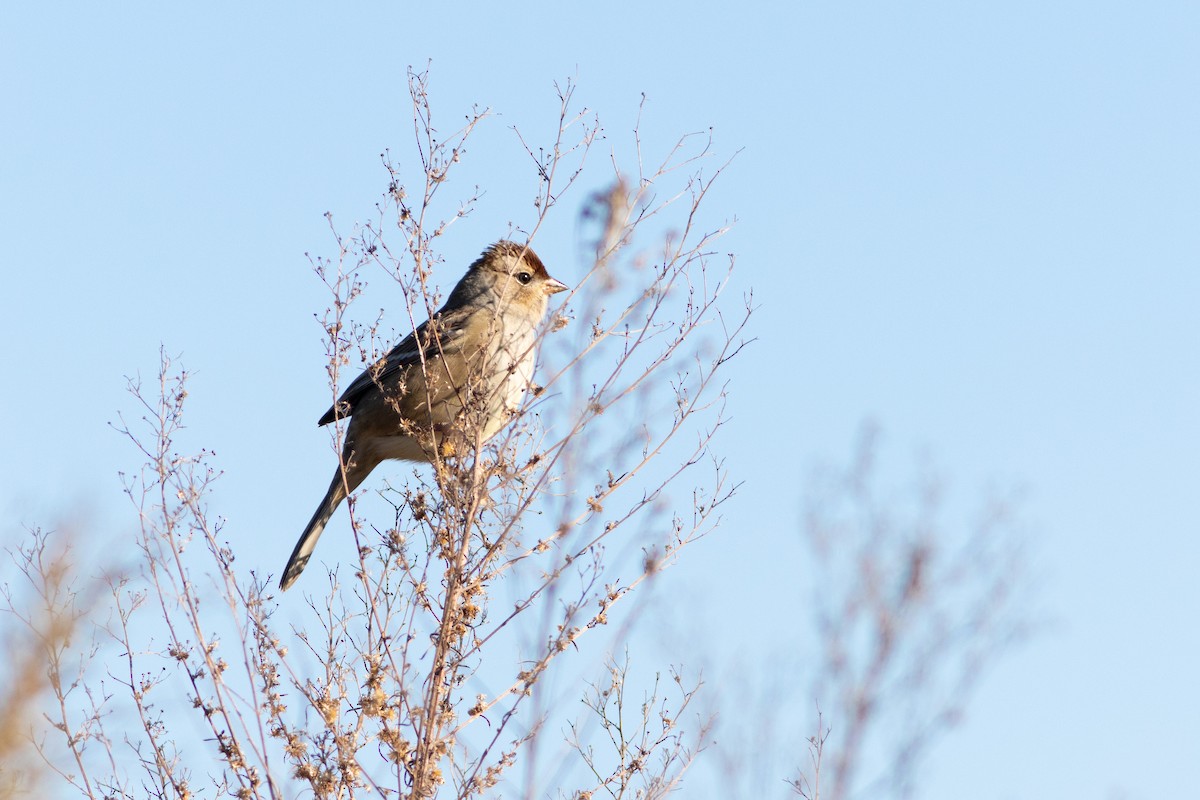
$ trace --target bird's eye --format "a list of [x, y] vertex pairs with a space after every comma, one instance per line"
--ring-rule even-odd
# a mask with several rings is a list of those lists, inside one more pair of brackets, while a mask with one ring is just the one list
[[527, 271], [522, 271], [516, 275], [517, 279], [520, 283], [524, 285], [528, 284], [532, 281], [533, 277], [531, 273]]

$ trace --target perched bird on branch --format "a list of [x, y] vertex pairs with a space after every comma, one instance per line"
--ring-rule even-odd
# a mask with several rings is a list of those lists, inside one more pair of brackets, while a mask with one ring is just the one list
[[531, 382], [536, 359], [537, 329], [547, 312], [549, 296], [569, 288], [549, 275], [538, 256], [527, 246], [503, 240], [488, 247], [468, 269], [437, 313], [356, 378], [318, 422], [319, 426], [350, 417], [338, 468], [326, 494], [297, 543], [281, 578], [280, 589], [287, 590], [302, 573], [324, 528], [340, 503], [384, 460], [432, 461], [440, 455], [452, 455], [458, 446], [477, 447], [497, 433], [519, 407], [523, 394]]

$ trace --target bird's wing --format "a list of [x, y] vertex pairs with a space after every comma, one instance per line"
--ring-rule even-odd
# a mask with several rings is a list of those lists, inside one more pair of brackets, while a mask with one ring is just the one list
[[427, 359], [438, 357], [439, 353], [458, 346], [458, 340], [464, 337], [461, 329], [444, 321], [439, 325], [437, 340], [430, 342], [429, 321], [424, 323], [395, 346], [383, 357], [356, 377], [340, 396], [336, 406], [331, 406], [318, 422], [319, 427], [338, 419], [351, 416], [359, 402], [367, 395], [379, 391], [380, 387], [394, 383], [407, 368], [421, 362], [422, 346]]

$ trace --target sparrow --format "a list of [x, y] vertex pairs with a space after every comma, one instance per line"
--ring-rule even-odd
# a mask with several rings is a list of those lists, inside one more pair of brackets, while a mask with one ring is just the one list
[[377, 465], [388, 459], [424, 462], [455, 452], [455, 434], [470, 446], [490, 440], [512, 417], [533, 377], [538, 339], [537, 330], [546, 315], [550, 296], [569, 288], [549, 275], [539, 257], [527, 246], [500, 240], [483, 251], [452, 291], [439, 311], [351, 382], [334, 405], [318, 421], [319, 427], [349, 417], [339, 465], [329, 488], [294, 548], [280, 580], [280, 590], [287, 590], [303, 571], [325, 526], [341, 502], [356, 489]]

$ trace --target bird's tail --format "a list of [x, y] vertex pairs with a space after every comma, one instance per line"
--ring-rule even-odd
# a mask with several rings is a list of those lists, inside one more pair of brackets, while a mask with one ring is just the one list
[[[319, 538], [336, 509], [347, 496], [347, 480], [353, 473], [344, 476], [340, 468], [335, 474], [326, 494], [298, 541], [289, 559], [280, 582], [280, 590], [286, 590], [296, 581], [308, 562]], [[352, 491], [361, 479], [348, 488]]]

